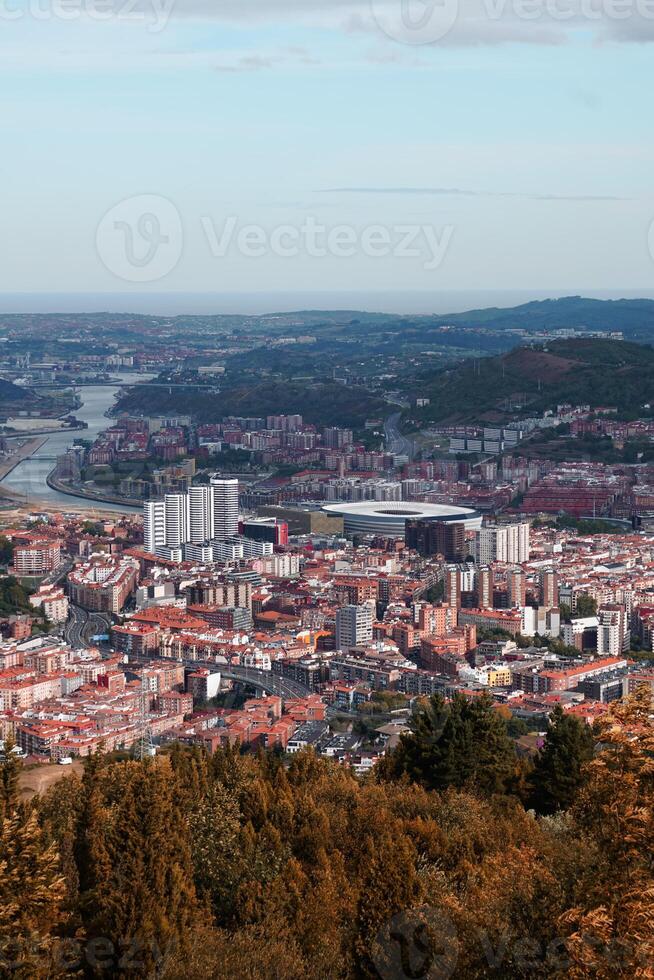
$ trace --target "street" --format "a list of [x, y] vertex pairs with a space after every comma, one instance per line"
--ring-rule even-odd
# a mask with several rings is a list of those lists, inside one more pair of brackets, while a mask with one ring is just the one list
[[413, 441], [401, 434], [399, 427], [399, 421], [402, 414], [398, 412], [388, 417], [384, 424], [386, 450], [391, 453], [398, 455], [406, 455], [411, 461], [415, 451]]
[[[276, 695], [289, 699], [305, 697], [311, 693], [310, 689], [302, 683], [286, 678], [281, 677], [273, 672], [244, 667], [218, 664], [214, 661], [201, 661], [189, 659], [174, 660], [174, 662], [183, 664], [185, 668], [197, 669], [204, 668], [220, 673], [223, 678], [249, 684]], [[150, 655], [135, 655], [131, 654], [129, 660], [135, 662], [149, 662], [153, 661], [170, 662], [168, 658], [162, 658]]]
[[64, 629], [64, 636], [67, 643], [74, 649], [78, 649], [92, 645], [91, 637], [109, 633], [111, 626], [111, 618], [109, 614], [90, 612], [70, 603], [69, 608], [69, 618]]

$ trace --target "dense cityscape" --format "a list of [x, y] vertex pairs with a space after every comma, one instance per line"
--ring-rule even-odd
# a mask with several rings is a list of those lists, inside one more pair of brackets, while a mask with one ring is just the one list
[[[43, 926], [32, 946], [19, 941], [14, 968], [32, 977], [57, 975], [56, 959], [67, 936], [76, 934], [76, 965], [92, 975], [97, 937], [111, 936], [110, 969], [118, 969], [118, 934], [147, 935], [139, 976], [161, 968], [173, 977], [199, 928], [212, 931], [195, 970], [233, 976], [256, 928], [264, 950], [274, 941], [265, 924], [289, 875], [309, 876], [303, 889], [337, 888], [336, 830], [306, 845], [302, 794], [313, 793], [315, 806], [335, 827], [328, 794], [345, 786], [396, 824], [394, 847], [430, 848], [410, 823], [423, 807], [486, 807], [475, 819], [495, 824], [508, 804], [516, 860], [524, 861], [519, 812], [541, 820], [541, 848], [559, 832], [553, 816], [569, 819], [567, 847], [599, 846], [577, 809], [587, 806], [617, 730], [632, 758], [610, 770], [612, 780], [634, 765], [646, 771], [654, 689], [654, 463], [646, 451], [654, 435], [650, 404], [640, 410], [610, 404], [599, 389], [590, 402], [559, 401], [560, 387], [538, 402], [560, 367], [553, 352], [560, 337], [483, 360], [505, 378], [508, 360], [524, 351], [540, 360], [537, 386], [509, 397], [498, 391], [496, 409], [448, 407], [439, 419], [419, 422], [452, 370], [439, 367], [427, 383], [416, 378], [398, 391], [392, 379], [334, 385], [329, 424], [299, 412], [236, 416], [221, 404], [229, 399], [229, 362], [212, 370], [213, 418], [206, 418], [206, 402], [185, 414], [162, 414], [158, 400], [149, 413], [147, 391], [163, 392], [175, 400], [207, 386], [203, 369], [194, 365], [194, 352], [163, 367], [139, 363], [135, 350], [121, 342], [121, 356], [6, 360], [1, 550], [0, 726], [5, 848], [16, 843], [16, 821], [39, 820], [45, 874], [57, 926]], [[435, 905], [430, 880], [422, 882], [409, 856], [401, 897], [377, 902], [366, 927], [353, 925], [371, 893], [361, 864], [349, 912], [329, 954], [312, 930], [302, 940], [303, 927], [288, 912], [296, 965], [277, 951], [272, 976], [394, 976], [392, 916], [410, 916], [399, 931], [423, 927], [435, 943], [454, 928], [459, 975], [479, 975], [488, 952], [471, 933], [451, 878]], [[166, 874], [182, 874], [185, 911], [176, 925], [165, 926], [180, 946], [160, 952], [158, 934], [143, 918], [163, 886], [152, 882], [132, 920], [121, 925], [104, 888], [123, 894], [112, 872], [103, 884], [99, 862], [112, 860], [113, 833], [155, 835], [153, 820], [179, 819], [187, 828], [171, 840]], [[563, 891], [558, 918], [547, 918], [536, 930], [542, 945], [524, 966], [520, 931], [500, 960], [501, 975], [565, 975], [590, 954], [571, 917], [572, 892]], [[580, 338], [585, 358], [620, 363], [647, 350], [606, 332]], [[142, 815], [111, 813], [112, 779], [150, 801]], [[363, 405], [373, 397], [378, 414], [354, 414], [350, 425], [333, 424], [334, 413], [347, 413], [355, 389]], [[639, 959], [615, 920], [625, 976]], [[283, 824], [280, 786], [294, 797], [296, 829]], [[81, 828], [100, 805], [116, 830]], [[483, 846], [479, 859], [490, 869], [501, 853], [500, 841]], [[266, 868], [241, 866], [248, 848], [260, 849]], [[87, 409], [104, 383], [106, 411], [98, 418]], [[543, 853], [533, 857], [541, 873], [561, 874]], [[394, 793], [406, 794], [403, 807], [419, 807], [414, 818], [401, 816]], [[257, 913], [244, 902], [256, 883], [263, 907]], [[64, 812], [71, 837], [52, 822], [51, 808]], [[549, 947], [555, 941], [564, 947], [564, 969]], [[379, 887], [394, 873], [392, 861], [379, 871]], [[598, 952], [599, 976], [614, 948]], [[253, 977], [266, 967], [248, 952]], [[121, 388], [111, 374], [116, 368], [129, 372]], [[574, 913], [591, 923], [594, 906]], [[329, 867], [330, 885], [314, 876]], [[572, 395], [578, 383], [574, 372], [566, 389]], [[100, 902], [101, 918], [85, 902]]]
[[654, 142], [651, 123], [653, 0], [0, 0], [4, 194], [0, 262], [0, 980], [654, 980]]

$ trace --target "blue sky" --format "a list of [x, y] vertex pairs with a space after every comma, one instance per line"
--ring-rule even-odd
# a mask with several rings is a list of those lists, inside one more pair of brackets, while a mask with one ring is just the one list
[[[654, 262], [647, 243], [654, 207], [651, 92], [654, 88], [654, 2], [622, 0], [620, 20], [608, 0], [575, 7], [573, 18], [562, 20], [552, 6], [532, 4], [528, 20], [516, 0], [507, 0], [500, 17], [492, 0], [460, 0], [450, 30], [431, 43], [417, 43], [416, 19], [402, 25], [400, 1], [177, 0], [166, 19], [144, 0], [129, 21], [124, 0], [67, 0], [73, 19], [63, 20], [51, 0], [2, 0], [0, 14], [4, 202], [0, 292], [284, 291], [525, 289], [563, 291], [654, 288]], [[306, 242], [308, 219], [321, 228], [319, 255]], [[415, 1], [427, 31], [444, 29]], [[126, 235], [139, 261], [133, 267], [125, 259]], [[565, 11], [583, 0], [557, 0]]]

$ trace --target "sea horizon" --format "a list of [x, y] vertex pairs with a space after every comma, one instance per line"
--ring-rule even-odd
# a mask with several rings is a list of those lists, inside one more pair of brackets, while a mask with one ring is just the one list
[[382, 314], [443, 315], [493, 307], [508, 308], [529, 302], [575, 295], [604, 300], [629, 299], [654, 299], [654, 288], [604, 290], [580, 288], [576, 289], [396, 291], [303, 291], [210, 293], [194, 292], [124, 292], [118, 293], [86, 292], [0, 293], [0, 315], [35, 314], [86, 314], [107, 313], [161, 316], [196, 315], [259, 315], [317, 310], [333, 311], [348, 310]]

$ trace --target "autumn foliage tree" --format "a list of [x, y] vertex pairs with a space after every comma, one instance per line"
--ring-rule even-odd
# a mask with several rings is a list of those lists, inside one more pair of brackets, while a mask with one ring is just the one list
[[14, 741], [10, 736], [5, 742], [3, 759], [0, 768], [0, 973], [18, 978], [42, 978], [61, 975], [55, 964], [54, 951], [56, 931], [66, 923], [66, 912], [64, 905], [66, 890], [56, 845], [50, 841], [39, 823], [37, 808], [21, 803], [19, 796], [20, 761], [13, 752]]
[[595, 844], [598, 858], [581, 901], [561, 917], [562, 924], [574, 928], [569, 940], [573, 963], [570, 975], [574, 977], [595, 976], [599, 978], [621, 977], [654, 978], [654, 766], [654, 732], [651, 690], [646, 686], [625, 703], [619, 703], [600, 721], [598, 736], [601, 749], [587, 768], [587, 780], [572, 811], [576, 827]]
[[[0, 939], [6, 962], [0, 970], [20, 978], [119, 976], [184, 980], [208, 977], [254, 980], [377, 980], [430, 961], [444, 976], [534, 978], [653, 978], [654, 882], [651, 842], [654, 831], [654, 730], [650, 692], [611, 710], [595, 736], [597, 749], [587, 763], [579, 757], [588, 735], [554, 716], [548, 754], [539, 763], [550, 801], [542, 816], [527, 809], [513, 790], [514, 755], [501, 717], [486, 699], [426, 702], [413, 730], [378, 778], [357, 779], [348, 768], [307, 751], [283, 760], [273, 754], [246, 755], [233, 748], [207, 753], [182, 747], [143, 763], [92, 757], [82, 777], [70, 774], [28, 806], [7, 790], [0, 832]], [[561, 760], [577, 759], [579, 780], [568, 783], [558, 777]], [[79, 950], [71, 968], [63, 971], [60, 950], [68, 942]], [[9, 771], [0, 775], [3, 787], [16, 784]]]

